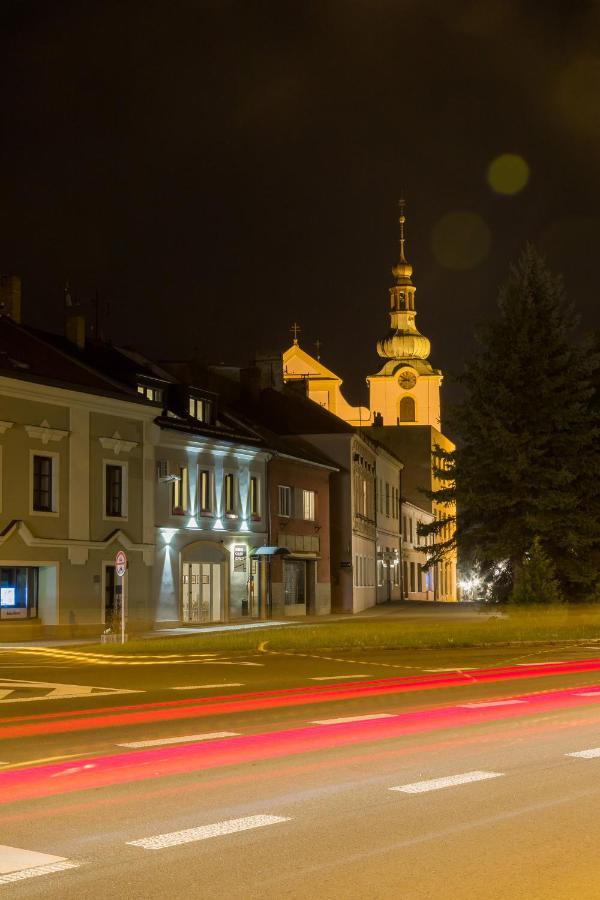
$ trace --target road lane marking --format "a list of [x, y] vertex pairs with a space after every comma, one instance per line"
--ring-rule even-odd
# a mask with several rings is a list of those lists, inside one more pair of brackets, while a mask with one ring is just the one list
[[80, 864], [69, 861], [65, 857], [27, 850], [6, 845], [0, 845], [0, 884], [12, 882], [69, 868], [75, 868]]
[[472, 709], [498, 707], [519, 704], [523, 704], [527, 702], [526, 700], [518, 699], [508, 699], [506, 700], [478, 702], [474, 702], [457, 705], [457, 708]]
[[329, 725], [373, 720], [396, 717], [396, 714], [382, 713], [377, 714], [373, 714], [357, 716], [344, 717], [312, 721], [311, 724], [322, 725]]
[[587, 697], [600, 697], [600, 690], [596, 690], [594, 691], [578, 692], [574, 694], [574, 696]]
[[285, 817], [266, 815], [258, 815], [228, 820], [209, 825], [202, 826], [185, 830], [162, 834], [153, 837], [127, 842], [128, 845], [139, 847], [148, 850], [156, 850], [244, 831], [275, 824], [290, 821], [290, 817]]
[[45, 865], [41, 865], [30, 868], [8, 873], [4, 875], [0, 875], [0, 885], [16, 882], [35, 877], [46, 875], [79, 867], [79, 863], [68, 860]]
[[[72, 684], [11, 679], [2, 677], [0, 681], [0, 704], [30, 702], [53, 700], [78, 699], [111, 695], [139, 693], [144, 691], [129, 689], [122, 689]], [[22, 696], [10, 696], [16, 694]]]
[[501, 777], [504, 773], [477, 771], [473, 771], [457, 775], [417, 782], [399, 786], [392, 787], [388, 790], [413, 794], [422, 793], [468, 783]]
[[171, 738], [157, 739], [147, 740], [134, 742], [120, 743], [115, 746], [127, 748], [145, 748], [157, 746], [185, 743], [191, 743], [230, 737], [239, 736], [239, 733], [237, 733], [222, 731], [224, 732], [217, 732], [183, 736]]
[[560, 665], [564, 665], [567, 663], [564, 661], [538, 661], [540, 662], [520, 663], [516, 664], [517, 666], [522, 667], [536, 667], [541, 666]]
[[358, 674], [340, 675], [324, 676], [320, 676], [310, 677], [309, 680], [322, 681], [337, 680], [341, 680], [355, 678], [365, 678], [374, 677], [373, 675], [360, 673]]
[[600, 748], [595, 748], [591, 749], [575, 752], [568, 753], [564, 755], [571, 757], [590, 759], [600, 757]]
[[218, 688], [233, 687], [239, 687], [244, 686], [244, 683], [223, 683], [219, 684], [207, 684], [197, 685], [177, 686], [170, 688], [173, 690], [198, 690]]
[[424, 672], [429, 673], [441, 673], [454, 672], [459, 673], [465, 671], [473, 671], [477, 669], [477, 667], [454, 667], [450, 668], [443, 668], [423, 669]]

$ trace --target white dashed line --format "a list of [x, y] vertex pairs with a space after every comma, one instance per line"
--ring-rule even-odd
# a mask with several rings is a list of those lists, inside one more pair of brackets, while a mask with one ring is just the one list
[[183, 691], [190, 690], [201, 690], [218, 688], [235, 687], [239, 687], [244, 686], [244, 683], [222, 683], [220, 684], [203, 684], [199, 685], [177, 686], [170, 688], [173, 690], [179, 690]]
[[357, 674], [342, 675], [324, 676], [320, 676], [310, 677], [309, 681], [310, 680], [321, 681], [336, 680], [340, 680], [356, 678], [368, 678], [373, 676], [369, 674], [365, 674], [361, 673]]
[[516, 666], [523, 667], [536, 667], [540, 666], [561, 665], [566, 665], [565, 661], [538, 661], [540, 662], [521, 663]]
[[457, 775], [412, 783], [401, 786], [392, 787], [388, 790], [414, 794], [423, 793], [463, 784], [501, 777], [504, 773], [477, 771], [473, 771]]
[[600, 697], [600, 691], [598, 690], [594, 690], [596, 691], [592, 691], [580, 692], [574, 693], [574, 696], [587, 697]]
[[568, 753], [564, 755], [571, 757], [590, 759], [600, 757], [600, 748], [595, 748], [591, 749], [575, 752]]
[[116, 744], [120, 747], [131, 748], [146, 748], [156, 746], [197, 742], [237, 736], [239, 736], [239, 733], [227, 732], [216, 732], [209, 733], [176, 737], [124, 743]]
[[509, 699], [505, 700], [492, 701], [480, 702], [475, 702], [463, 704], [459, 704], [456, 708], [473, 709], [499, 707], [518, 704], [523, 704], [527, 702], [526, 700], [516, 699]]
[[290, 817], [285, 817], [265, 815], [257, 815], [236, 819], [232, 819], [209, 825], [163, 834], [148, 838], [126, 842], [132, 846], [140, 847], [147, 850], [156, 850], [230, 834], [284, 822], [290, 821]]
[[335, 718], [323, 720], [315, 720], [310, 724], [323, 725], [330, 725], [357, 722], [397, 717], [393, 714], [381, 713], [379, 714], [374, 714], [358, 716]]
[[423, 671], [427, 673], [459, 673], [465, 671], [474, 671], [478, 667], [453, 667], [451, 668], [442, 668], [424, 669]]

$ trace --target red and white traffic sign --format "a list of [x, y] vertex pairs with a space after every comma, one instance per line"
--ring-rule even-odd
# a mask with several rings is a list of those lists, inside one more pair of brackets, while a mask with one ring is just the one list
[[120, 550], [116, 553], [115, 564], [116, 573], [119, 577], [123, 577], [125, 575], [127, 568], [127, 557], [124, 551]]

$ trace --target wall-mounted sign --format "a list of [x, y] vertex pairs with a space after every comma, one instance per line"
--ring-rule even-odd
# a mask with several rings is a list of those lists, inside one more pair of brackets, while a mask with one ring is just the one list
[[2, 587], [0, 590], [0, 606], [5, 607], [15, 607], [16, 602], [15, 587]]
[[234, 545], [234, 572], [246, 572], [247, 558], [247, 545]]

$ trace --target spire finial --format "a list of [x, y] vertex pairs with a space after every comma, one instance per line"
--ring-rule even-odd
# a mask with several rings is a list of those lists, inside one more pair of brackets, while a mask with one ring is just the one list
[[293, 344], [298, 345], [298, 336], [301, 331], [300, 327], [295, 321], [290, 329], [293, 336]]
[[317, 355], [316, 357], [319, 362], [320, 360], [320, 353], [322, 345], [321, 341], [318, 338], [315, 342], [316, 352], [317, 350]]
[[402, 191], [399, 201], [399, 205], [400, 213], [399, 217], [400, 231], [400, 263], [406, 263], [405, 252], [404, 250], [405, 244], [404, 225], [406, 220], [405, 215], [405, 201], [403, 193]]

